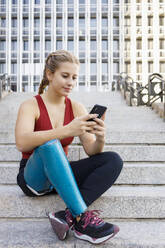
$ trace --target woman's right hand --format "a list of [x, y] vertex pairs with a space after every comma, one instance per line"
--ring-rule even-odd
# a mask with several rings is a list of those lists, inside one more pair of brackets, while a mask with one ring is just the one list
[[87, 121], [87, 120], [92, 118], [93, 119], [97, 117], [99, 115], [95, 114], [89, 114], [79, 117], [77, 117], [73, 120], [66, 126], [68, 129], [69, 136], [79, 136], [85, 133], [85, 132], [89, 132], [93, 130], [93, 128], [96, 124], [96, 122], [94, 121]]

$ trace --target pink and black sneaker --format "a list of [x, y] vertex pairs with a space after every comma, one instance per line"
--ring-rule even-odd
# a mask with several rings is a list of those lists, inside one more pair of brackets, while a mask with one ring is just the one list
[[74, 219], [69, 209], [64, 210], [66, 211], [61, 211], [54, 213], [49, 213], [48, 216], [49, 219], [53, 229], [56, 234], [60, 240], [64, 240], [66, 237], [69, 230], [73, 225], [74, 223]]
[[77, 222], [76, 220], [73, 228], [74, 236], [80, 239], [88, 241], [93, 244], [98, 244], [102, 243], [111, 238], [116, 234], [119, 232], [119, 227], [110, 223], [107, 223], [98, 217], [99, 211], [97, 210], [93, 210], [91, 211], [87, 211], [81, 215], [80, 220]]

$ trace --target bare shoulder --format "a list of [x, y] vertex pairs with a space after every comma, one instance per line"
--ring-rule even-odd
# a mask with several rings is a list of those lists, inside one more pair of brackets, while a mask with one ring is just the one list
[[34, 96], [33, 98], [31, 98], [21, 103], [21, 104], [19, 108], [19, 112], [31, 113], [31, 114], [37, 118], [37, 117], [39, 114], [38, 105], [36, 100]]
[[73, 111], [74, 116], [76, 117], [88, 114], [86, 107], [81, 103], [71, 99], [71, 100]]

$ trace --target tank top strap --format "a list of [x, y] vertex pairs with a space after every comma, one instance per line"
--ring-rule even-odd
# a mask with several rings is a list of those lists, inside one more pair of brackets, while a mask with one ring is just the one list
[[37, 100], [38, 106], [40, 110], [41, 113], [41, 110], [46, 110], [45, 107], [45, 105], [40, 95], [39, 94], [35, 96], [36, 100]]
[[72, 104], [70, 98], [66, 97], [65, 100], [66, 107], [65, 110], [64, 125], [68, 124], [70, 122], [74, 119], [73, 109], [72, 108]]

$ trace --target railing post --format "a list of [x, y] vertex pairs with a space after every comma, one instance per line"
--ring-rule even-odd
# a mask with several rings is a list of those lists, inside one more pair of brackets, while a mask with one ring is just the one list
[[0, 101], [2, 97], [2, 79], [0, 77]]
[[165, 81], [162, 82], [163, 86], [162, 84], [163, 91], [162, 89], [163, 93], [162, 92], [163, 95], [163, 103], [164, 107], [163, 120], [165, 123]]

